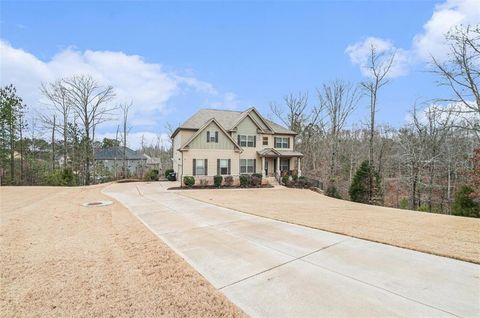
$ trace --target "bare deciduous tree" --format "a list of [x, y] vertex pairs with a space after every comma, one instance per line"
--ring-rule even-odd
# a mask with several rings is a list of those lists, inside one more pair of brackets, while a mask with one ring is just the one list
[[[370, 98], [370, 121], [369, 128], [370, 132], [369, 139], [369, 160], [372, 168], [375, 169], [374, 154], [375, 121], [375, 118], [377, 110], [378, 92], [380, 88], [389, 83], [389, 78], [388, 76], [395, 60], [396, 52], [391, 53], [383, 52], [379, 52], [377, 48], [374, 44], [371, 44], [369, 57], [367, 66], [369, 73], [369, 78], [361, 83], [361, 85], [368, 94]], [[373, 177], [370, 177], [370, 189], [369, 193], [373, 193], [374, 182]]]
[[432, 60], [434, 67], [433, 72], [439, 76], [438, 84], [449, 88], [454, 95], [450, 98], [444, 98], [439, 100], [450, 103], [449, 111], [453, 111], [462, 119], [460, 123], [464, 129], [472, 130], [480, 141], [480, 92], [479, 88], [480, 84], [480, 25], [472, 26], [458, 26], [446, 35], [450, 48], [448, 57], [446, 61], [442, 61], [432, 55]]
[[68, 99], [68, 101], [73, 109], [77, 114], [83, 126], [86, 140], [85, 159], [85, 184], [90, 185], [90, 168], [93, 157], [93, 140], [94, 128], [100, 123], [108, 119], [112, 114], [113, 108], [107, 105], [112, 100], [115, 95], [112, 86], [102, 86], [90, 76], [86, 75], [77, 75], [64, 80], [64, 85]]
[[123, 124], [122, 122], [123, 130], [123, 169], [122, 167], [123, 174], [123, 178], [127, 178], [127, 158], [126, 154], [127, 142], [127, 135], [129, 131], [128, 124], [128, 114], [130, 109], [132, 105], [132, 103], [127, 104], [126, 103], [119, 105], [119, 107], [122, 113]]
[[320, 113], [325, 112], [328, 119], [328, 132], [330, 144], [329, 184], [335, 184], [336, 169], [338, 141], [340, 131], [344, 128], [345, 123], [348, 117], [354, 110], [359, 102], [360, 96], [359, 92], [356, 86], [346, 82], [339, 80], [323, 85], [322, 88], [317, 90], [320, 104], [318, 110]]
[[41, 92], [51, 103], [54, 108], [54, 110], [62, 120], [61, 124], [57, 124], [57, 126], [61, 131], [63, 138], [63, 167], [66, 168], [68, 159], [68, 125], [70, 112], [71, 108], [69, 103], [66, 89], [64, 85], [63, 80], [58, 80], [54, 82], [47, 84], [42, 84], [41, 88]]

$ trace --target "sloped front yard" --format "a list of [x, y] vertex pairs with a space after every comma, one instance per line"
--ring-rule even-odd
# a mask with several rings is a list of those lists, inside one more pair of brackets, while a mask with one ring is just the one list
[[236, 190], [187, 191], [179, 193], [185, 196], [232, 209], [265, 217], [360, 238], [438, 255], [450, 257], [480, 264], [480, 219], [468, 218], [411, 211], [360, 204], [328, 197], [309, 190], [286, 189]]
[[100, 193], [101, 187], [76, 188], [32, 187], [0, 188], [0, 317], [156, 317], [160, 316], [177, 317], [221, 317], [244, 316], [244, 314], [152, 233], [125, 208], [119, 203], [103, 207], [80, 207], [81, 203], [96, 200], [112, 200]]

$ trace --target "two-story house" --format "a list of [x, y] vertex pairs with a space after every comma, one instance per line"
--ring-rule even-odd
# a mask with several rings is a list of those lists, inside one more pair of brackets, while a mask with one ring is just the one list
[[269, 177], [279, 176], [283, 173], [295, 173], [301, 176], [301, 160], [303, 154], [293, 150], [296, 133], [264, 118], [255, 108], [250, 108], [244, 111], [237, 111], [206, 109], [201, 109], [176, 129], [172, 135], [174, 152], [173, 161], [173, 168], [181, 181], [186, 176], [193, 176], [199, 179], [205, 179], [210, 183], [212, 178], [207, 178], [203, 176], [229, 175], [234, 177], [235, 182], [238, 182], [238, 175], [244, 174], [260, 173], [264, 176]]

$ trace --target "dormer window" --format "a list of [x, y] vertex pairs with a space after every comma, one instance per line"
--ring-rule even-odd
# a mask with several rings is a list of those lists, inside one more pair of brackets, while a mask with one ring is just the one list
[[211, 142], [214, 143], [218, 143], [218, 131], [207, 131], [207, 143]]

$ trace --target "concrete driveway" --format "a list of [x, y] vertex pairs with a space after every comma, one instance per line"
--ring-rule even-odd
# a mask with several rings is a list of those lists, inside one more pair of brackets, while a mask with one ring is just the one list
[[[197, 201], [166, 190], [172, 183], [126, 183], [110, 185], [103, 192], [121, 202], [148, 227], [230, 299], [249, 315], [255, 317], [419, 317], [480, 317], [480, 266], [474, 264], [408, 250], [259, 217]], [[218, 190], [219, 195], [228, 190]]]

